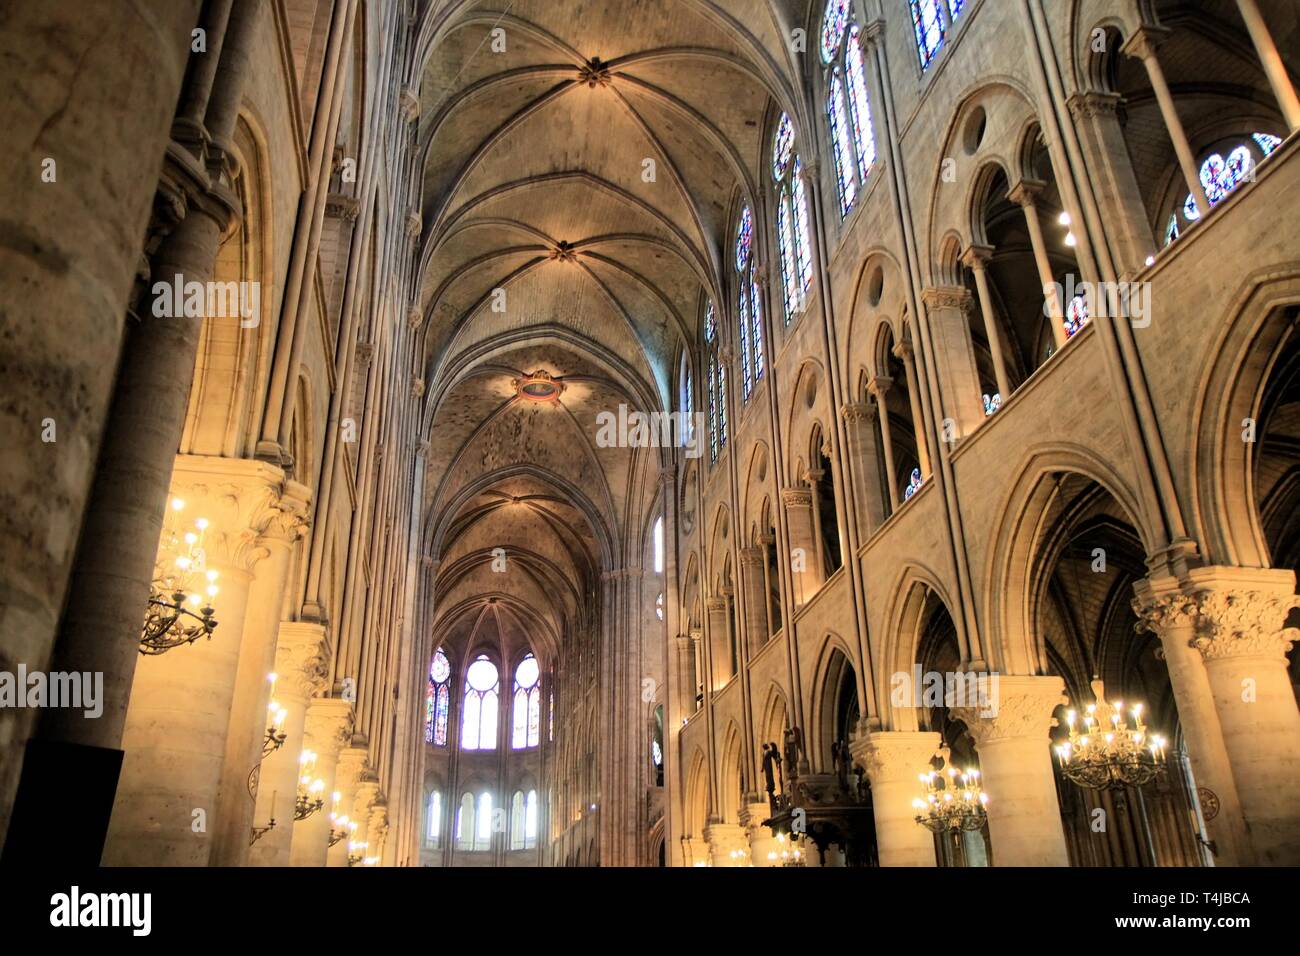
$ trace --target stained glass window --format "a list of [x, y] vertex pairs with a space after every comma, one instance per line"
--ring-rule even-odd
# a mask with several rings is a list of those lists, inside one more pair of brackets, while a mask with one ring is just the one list
[[495, 750], [499, 691], [499, 678], [497, 668], [485, 655], [479, 655], [467, 668], [462, 713], [462, 731], [461, 748], [467, 750]]
[[991, 395], [987, 394], [982, 395], [985, 416], [990, 416], [1000, 409], [1002, 402], [1001, 394], [996, 392]]
[[839, 192], [841, 216], [847, 215], [856, 199], [856, 181], [853, 174], [851, 150], [843, 84], [838, 69], [831, 74], [827, 105], [833, 149], [834, 162]]
[[1069, 302], [1063, 322], [1067, 337], [1074, 336], [1089, 320], [1089, 312], [1086, 297], [1079, 293]]
[[682, 407], [685, 418], [683, 425], [685, 434], [686, 443], [690, 444], [694, 438], [694, 422], [693, 383], [691, 370], [689, 365], [684, 365], [683, 396]]
[[820, 49], [823, 62], [828, 63], [834, 58], [839, 46], [849, 14], [849, 0], [828, 0], [823, 16], [820, 40]]
[[777, 236], [780, 258], [783, 298], [785, 310], [785, 319], [787, 326], [796, 312], [797, 292], [795, 266], [793, 259], [792, 237], [789, 206], [789, 196], [783, 188], [778, 199], [777, 216]]
[[909, 480], [904, 490], [904, 499], [908, 500], [919, 490], [923, 483], [922, 477], [919, 468], [914, 468], [911, 473]]
[[425, 741], [438, 746], [447, 745], [448, 719], [450, 696], [450, 662], [440, 647], [434, 656], [430, 671], [426, 701], [426, 716]]
[[1259, 147], [1264, 156], [1270, 155], [1282, 142], [1281, 138], [1271, 134], [1261, 133], [1257, 132], [1252, 135], [1253, 139]]
[[718, 368], [719, 374], [719, 440], [720, 446], [725, 447], [728, 435], [727, 406], [727, 373], [726, 366], [720, 363]]
[[1171, 214], [1165, 232], [1164, 245], [1168, 245], [1179, 236], [1180, 232], [1178, 224], [1177, 214]]
[[750, 290], [750, 310], [753, 333], [753, 375], [755, 383], [764, 376], [763, 316], [758, 284], [752, 277], [751, 271]]
[[752, 387], [751, 372], [749, 298], [747, 284], [742, 276], [739, 290], [738, 321], [742, 375], [742, 396], [745, 401], [749, 399]]
[[663, 592], [660, 592], [656, 598], [655, 611], [657, 618], [662, 621], [664, 618], [664, 603], [665, 597]]
[[962, 11], [966, 0], [948, 0], [948, 5], [952, 20], [955, 21]]
[[517, 666], [514, 681], [512, 727], [512, 749], [520, 749], [539, 745], [540, 691], [540, 673], [536, 658], [529, 653]]
[[938, 6], [938, 0], [910, 0], [910, 4], [920, 63], [923, 70], [929, 66], [944, 40], [944, 28]]
[[794, 235], [795, 258], [798, 269], [799, 287], [804, 294], [809, 290], [812, 280], [811, 245], [810, 236], [809, 214], [806, 187], [802, 175], [802, 169], [800, 161], [796, 159], [793, 189]]
[[865, 72], [859, 38], [859, 29], [855, 24], [850, 30], [846, 58], [847, 75], [849, 91], [848, 102], [858, 160], [858, 170], [861, 183], [865, 184], [876, 159], [876, 152], [871, 123], [871, 116], [865, 78]]
[[774, 178], [778, 181], [783, 179], [788, 168], [792, 156], [794, 144], [794, 133], [793, 126], [788, 114], [782, 113], [774, 136], [772, 161]]
[[555, 699], [553, 691], [549, 694], [548, 715], [548, 739], [553, 741], [554, 736]]
[[711, 461], [716, 462], [720, 448], [719, 436], [718, 393], [718, 385], [717, 330], [713, 303], [709, 302], [706, 309], [704, 331], [707, 353], [707, 407]]
[[1183, 208], [1185, 218], [1190, 222], [1200, 219], [1200, 211], [1193, 196], [1189, 193], [1185, 200]]
[[665, 568], [665, 545], [664, 520], [662, 515], [657, 517], [653, 527], [652, 536], [653, 558], [653, 568], [655, 573], [663, 573]]
[[753, 221], [750, 207], [746, 203], [742, 209], [738, 225], [736, 239], [736, 269], [743, 272], [748, 264], [751, 250]]

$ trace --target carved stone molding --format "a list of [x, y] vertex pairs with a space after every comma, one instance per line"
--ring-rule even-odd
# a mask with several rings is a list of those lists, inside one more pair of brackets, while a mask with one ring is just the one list
[[418, 213], [413, 211], [408, 213], [405, 218], [406, 233], [409, 238], [413, 239], [418, 238], [422, 231], [422, 218]]
[[1127, 56], [1147, 60], [1155, 57], [1158, 48], [1170, 34], [1170, 29], [1147, 24], [1142, 26], [1131, 35], [1120, 47], [1120, 51]]
[[409, 122], [415, 121], [419, 114], [420, 105], [418, 93], [414, 87], [408, 85], [403, 87], [399, 96], [399, 106], [405, 119]]
[[1055, 676], [1017, 676], [999, 675], [995, 693], [987, 706], [950, 707], [951, 715], [966, 724], [978, 747], [997, 740], [1031, 737], [1041, 737], [1046, 746], [1049, 731], [1056, 723], [1053, 712], [1057, 706], [1068, 702], [1062, 678]]
[[706, 611], [713, 613], [726, 612], [728, 603], [726, 596], [717, 595], [709, 597], [705, 600], [705, 605]]
[[602, 61], [599, 57], [593, 56], [590, 60], [578, 67], [578, 75], [579, 81], [586, 84], [590, 88], [605, 87], [611, 83], [611, 75], [607, 64]]
[[891, 377], [884, 375], [875, 375], [870, 377], [867, 383], [867, 387], [868, 393], [875, 397], [878, 402], [884, 402], [887, 393], [893, 385], [894, 381]]
[[745, 547], [740, 549], [739, 554], [739, 562], [741, 566], [745, 566], [757, 568], [762, 568], [765, 562], [765, 558], [764, 549], [759, 547]]
[[407, 316], [407, 323], [409, 328], [416, 329], [420, 326], [423, 317], [421, 311], [418, 306], [413, 305], [408, 309]]
[[1037, 180], [1023, 179], [1009, 191], [1008, 196], [1010, 200], [1023, 208], [1031, 208], [1036, 207], [1038, 201], [1046, 187], [1045, 183]]

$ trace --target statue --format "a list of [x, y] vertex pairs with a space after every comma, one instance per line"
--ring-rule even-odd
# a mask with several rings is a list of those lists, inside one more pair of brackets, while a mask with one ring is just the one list
[[775, 769], [775, 756], [773, 752], [773, 745], [765, 743], [763, 746], [762, 768], [765, 780], [765, 789], [769, 796], [774, 793], [776, 788]]
[[770, 742], [765, 745], [769, 750], [774, 764], [777, 777], [777, 784], [779, 792], [784, 793], [785, 789], [782, 768], [783, 763], [780, 751], [775, 742]]
[[798, 773], [799, 758], [802, 751], [802, 736], [798, 727], [789, 727], [785, 732], [784, 740], [785, 756], [785, 763], [790, 772], [792, 782], [797, 779]]

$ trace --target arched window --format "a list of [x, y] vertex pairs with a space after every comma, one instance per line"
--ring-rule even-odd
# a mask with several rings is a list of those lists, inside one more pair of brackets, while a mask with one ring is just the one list
[[665, 566], [665, 552], [664, 523], [663, 516], [661, 515], [656, 518], [653, 528], [653, 567], [655, 573], [663, 573]]
[[762, 307], [757, 283], [754, 276], [752, 247], [753, 235], [753, 214], [747, 202], [742, 208], [737, 229], [735, 259], [737, 271], [738, 327], [742, 373], [742, 396], [746, 402], [764, 371], [764, 357]]
[[704, 336], [706, 353], [708, 401], [708, 417], [710, 437], [710, 461], [716, 463], [718, 457], [727, 442], [726, 387], [726, 368], [719, 358], [719, 339], [714, 307], [711, 301], [707, 306], [704, 323]]
[[430, 670], [426, 706], [425, 741], [438, 746], [445, 746], [447, 742], [449, 705], [450, 699], [450, 662], [440, 647], [434, 655]]
[[681, 424], [684, 447], [693, 448], [695, 436], [694, 421], [694, 408], [693, 379], [690, 363], [687, 355], [683, 352], [681, 364], [681, 393], [679, 407], [682, 411], [684, 420]]
[[[1259, 161], [1268, 157], [1283, 141], [1273, 134], [1256, 132], [1246, 140], [1228, 149], [1226, 159], [1216, 147], [1203, 161], [1199, 171], [1199, 178], [1211, 209], [1235, 190], [1241, 183], [1253, 179], [1253, 169]], [[1172, 212], [1165, 228], [1164, 244], [1168, 245], [1178, 237], [1186, 226], [1200, 219], [1202, 213], [1189, 191], [1182, 203]]]
[[794, 133], [790, 117], [784, 112], [779, 119], [773, 141], [773, 173], [777, 188], [776, 236], [781, 270], [781, 285], [786, 324], [789, 325], [795, 315], [803, 311], [806, 295], [812, 282], [810, 237], [807, 192], [800, 159], [794, 152]]
[[540, 721], [540, 671], [535, 657], [530, 653], [518, 665], [515, 672], [513, 696], [512, 749], [521, 749], [538, 745]]
[[434, 790], [428, 795], [426, 822], [426, 840], [431, 845], [436, 845], [440, 833], [441, 811], [441, 795], [438, 790]]
[[457, 811], [455, 833], [456, 845], [458, 849], [473, 849], [474, 845], [475, 819], [475, 799], [473, 793], [467, 792], [463, 795]]
[[536, 846], [537, 830], [537, 797], [536, 790], [530, 790], [526, 795], [521, 791], [516, 791], [512, 799], [511, 822], [511, 838], [510, 847], [513, 850], [532, 849]]
[[877, 154], [871, 120], [871, 114], [860, 28], [850, 20], [847, 3], [842, 0], [829, 0], [823, 17], [822, 32], [822, 59], [826, 66], [827, 112], [831, 137], [831, 144], [842, 218], [847, 215], [874, 168]]
[[499, 679], [497, 667], [482, 653], [467, 667], [462, 710], [461, 747], [465, 750], [495, 750], [499, 693]]
[[491, 841], [493, 810], [492, 799], [490, 792], [485, 791], [479, 794], [473, 837], [472, 850], [485, 850], [490, 849]]
[[663, 735], [664, 711], [663, 704], [656, 706], [654, 713], [654, 725], [651, 743], [651, 755], [652, 765], [654, 769], [656, 786], [663, 786], [664, 782]]

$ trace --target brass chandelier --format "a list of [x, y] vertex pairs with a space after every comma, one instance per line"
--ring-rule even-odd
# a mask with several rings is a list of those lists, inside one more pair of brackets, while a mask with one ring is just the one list
[[925, 797], [913, 800], [913, 808], [917, 810], [916, 822], [937, 834], [942, 833], [958, 834], [982, 829], [987, 821], [986, 805], [989, 797], [982, 789], [979, 779], [979, 771], [970, 768], [962, 773], [950, 765], [944, 775], [933, 770], [918, 777], [926, 789]]
[[[206, 518], [198, 517], [192, 529], [181, 534], [170, 521], [165, 525], [140, 639], [140, 654], [154, 656], [210, 636], [217, 625], [212, 601], [216, 597], [218, 572], [207, 567], [204, 539], [209, 523]], [[169, 511], [177, 514], [185, 508], [184, 500], [173, 498]]]
[[1164, 769], [1166, 741], [1162, 736], [1150, 734], [1142, 718], [1143, 704], [1133, 704], [1129, 709], [1130, 724], [1122, 701], [1108, 703], [1105, 699], [1103, 682], [1095, 677], [1091, 684], [1096, 700], [1086, 708], [1081, 727], [1077, 712], [1072, 709], [1067, 712], [1068, 740], [1055, 747], [1063, 774], [1078, 786], [1093, 790], [1115, 789], [1130, 786], [1139, 787], [1151, 781]]

